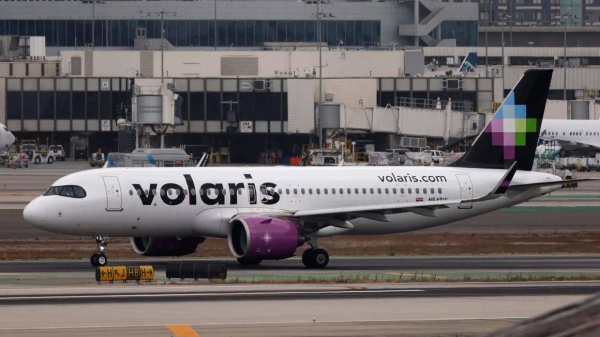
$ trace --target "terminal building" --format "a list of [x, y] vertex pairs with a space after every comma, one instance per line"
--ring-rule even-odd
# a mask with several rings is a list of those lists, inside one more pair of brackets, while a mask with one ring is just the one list
[[[590, 101], [588, 118], [596, 118], [595, 101], [600, 84], [600, 48], [568, 48], [566, 78], [562, 69], [563, 47], [482, 47], [482, 23], [477, 16], [482, 4], [423, 0], [371, 2], [345, 1], [315, 3], [284, 1], [218, 1], [214, 2], [191, 1], [47, 1], [0, 1], [0, 46], [0, 120], [21, 139], [37, 139], [41, 143], [62, 144], [71, 154], [76, 146], [88, 147], [88, 152], [120, 150], [123, 128], [116, 121], [131, 114], [132, 97], [142, 86], [161, 85], [161, 78], [181, 99], [176, 113], [177, 125], [165, 136], [166, 146], [206, 145], [215, 149], [228, 148], [232, 162], [256, 162], [262, 151], [277, 151], [287, 156], [297, 154], [302, 145], [316, 143], [316, 106], [319, 99], [319, 29], [322, 43], [322, 125], [326, 139], [341, 135], [374, 144], [380, 150], [402, 146], [435, 147], [479, 132], [503, 98], [528, 67], [556, 67], [550, 93], [552, 101], [551, 117], [569, 119], [569, 100], [582, 99]], [[478, 52], [478, 66], [473, 73], [458, 74], [458, 66], [469, 51]], [[160, 23], [165, 29], [164, 50], [161, 54]]]

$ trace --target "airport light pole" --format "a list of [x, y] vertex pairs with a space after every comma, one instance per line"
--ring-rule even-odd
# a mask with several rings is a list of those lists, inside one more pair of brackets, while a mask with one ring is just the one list
[[164, 6], [160, 12], [148, 12], [146, 16], [149, 17], [156, 17], [160, 16], [161, 20], [161, 84], [165, 85], [164, 84], [164, 55], [165, 43], [164, 16], [166, 15], [177, 16], [177, 12], [166, 12]]
[[505, 46], [504, 37], [504, 24], [506, 23], [506, 19], [510, 19], [511, 17], [512, 16], [506, 14], [502, 14], [500, 17], [501, 21], [505, 22], [502, 24], [501, 33], [502, 54], [501, 58], [502, 66], [502, 97], [504, 100], [505, 80], [505, 65], [504, 44]]
[[318, 135], [319, 148], [323, 147], [322, 136], [321, 120], [322, 102], [322, 45], [322, 18], [333, 18], [334, 16], [330, 13], [325, 13], [322, 9], [318, 8], [320, 3], [328, 4], [330, 1], [317, 0], [313, 2], [307, 1], [308, 4], [316, 3], [317, 8], [317, 12], [312, 14], [317, 20], [317, 40], [319, 55], [319, 98], [317, 107], [317, 112], [314, 113], [315, 119], [315, 128]]
[[564, 41], [563, 45], [564, 49], [563, 56], [563, 100], [567, 101], [567, 88], [566, 90], [567, 82], [567, 38], [567, 19], [571, 19], [571, 21], [578, 16], [570, 14], [570, 8], [567, 8], [566, 13], [555, 17], [557, 19], [563, 19], [564, 21], [563, 26], [564, 24]]
[[490, 76], [489, 75], [488, 70], [488, 32], [490, 24], [491, 19], [492, 17], [491, 12], [493, 1], [488, 1], [486, 5], [486, 6], [488, 10], [487, 12], [487, 16], [485, 38], [485, 55], [486, 77]]
[[95, 46], [95, 5], [96, 3], [101, 4], [106, 4], [106, 1], [102, 0], [83, 0], [82, 3], [87, 4], [91, 3], [92, 5], [92, 34], [91, 32], [92, 38], [92, 50], [94, 50]]

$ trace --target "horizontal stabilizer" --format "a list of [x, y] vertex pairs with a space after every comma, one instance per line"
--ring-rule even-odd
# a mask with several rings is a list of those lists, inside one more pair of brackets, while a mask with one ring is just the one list
[[571, 179], [567, 180], [555, 181], [536, 183], [525, 184], [513, 185], [509, 187], [509, 190], [526, 189], [528, 189], [534, 187], [544, 187], [561, 185], [569, 183], [574, 183], [590, 181], [600, 181], [600, 178], [582, 178], [580, 179]]

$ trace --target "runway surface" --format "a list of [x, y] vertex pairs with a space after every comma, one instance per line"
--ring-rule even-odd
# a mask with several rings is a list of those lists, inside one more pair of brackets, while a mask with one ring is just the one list
[[[324, 272], [355, 271], [403, 271], [407, 272], [422, 271], [505, 271], [509, 272], [528, 271], [568, 271], [581, 272], [600, 271], [600, 255], [521, 255], [515, 256], [504, 255], [500, 256], [444, 256], [422, 257], [332, 257], [327, 268], [316, 271], [311, 269], [310, 273]], [[164, 273], [166, 263], [185, 262], [224, 263], [230, 272], [247, 273], [265, 273], [308, 272], [298, 257], [279, 261], [263, 261], [259, 266], [240, 266], [235, 259], [148, 259], [126, 260], [110, 260], [109, 265], [153, 265], [158, 273]], [[0, 273], [20, 274], [27, 273], [68, 273], [89, 272], [94, 270], [89, 261], [52, 260], [48, 261], [0, 261]]]
[[347, 285], [191, 286], [137, 286], [107, 285], [69, 288], [53, 287], [0, 287], [0, 336], [62, 336], [66, 335], [89, 336], [123, 335], [138, 336], [376, 336], [380, 335], [421, 336], [478, 336], [513, 323], [580, 300], [600, 288], [597, 282], [571, 282], [558, 285], [554, 283], [526, 284], [452, 284], [442, 285], [414, 284], [392, 285], [383, 284]]

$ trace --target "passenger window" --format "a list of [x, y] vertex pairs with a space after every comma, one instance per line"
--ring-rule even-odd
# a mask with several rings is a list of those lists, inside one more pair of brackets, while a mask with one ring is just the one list
[[318, 187], [316, 190], [316, 194], [320, 194], [320, 190]]
[[163, 196], [165, 195], [165, 193], [164, 189], [161, 189], [160, 191], [160, 195]]
[[310, 188], [309, 187], [308, 192], [311, 196], [313, 193], [313, 192], [312, 188]]
[[157, 193], [156, 189], [154, 189], [153, 188], [152, 193], [155, 197], [157, 194]]
[[282, 191], [281, 187], [280, 189], [279, 187], [278, 192], [279, 194], [283, 194]]
[[[238, 189], [237, 193], [238, 191], [238, 195], [242, 195], [242, 189]], [[279, 189], [279, 194], [281, 194], [281, 189]]]
[[438, 193], [441, 194], [442, 194], [442, 189], [440, 188], [438, 188]]
[[367, 194], [366, 188], [363, 188], [362, 190], [363, 194]]
[[184, 189], [184, 195], [188, 195], [188, 190], [186, 189]]
[[423, 194], [427, 194], [427, 189], [425, 188], [423, 188]]
[[198, 191], [200, 196], [204, 195], [204, 190], [201, 189]]
[[435, 189], [433, 188], [431, 188], [430, 191], [431, 194], [435, 194]]
[[265, 187], [263, 186], [261, 186], [260, 190], [263, 195], [266, 195], [267, 193], [267, 191]]
[[65, 186], [62, 190], [60, 195], [62, 196], [73, 197], [75, 196], [75, 194], [72, 187], [70, 186]]
[[294, 187], [293, 192], [296, 196], [297, 192], [297, 189], [295, 188]]
[[138, 196], [141, 196], [142, 192], [141, 190], [137, 189], [136, 191]]
[[400, 190], [400, 194], [404, 195], [402, 194], [404, 194], [404, 190], [402, 187]]
[[377, 190], [378, 194], [379, 194], [383, 193], [381, 192], [381, 188], [378, 188]]
[[408, 194], [412, 194], [412, 189], [410, 188], [408, 188]]
[[235, 193], [233, 189], [230, 189], [229, 191], [230, 195], [235, 195]]
[[389, 189], [387, 188], [385, 188], [385, 194], [389, 194]]
[[347, 194], [351, 194], [351, 189], [349, 188], [347, 188]]
[[290, 195], [288, 194], [290, 194], [290, 190], [288, 189], [286, 189], [286, 194]]
[[370, 188], [370, 193], [373, 194], [374, 194], [374, 189], [372, 188]]
[[211, 194], [211, 189], [207, 189], [206, 192], [206, 193], [209, 197]]
[[334, 188], [333, 187], [331, 191], [333, 195], [334, 194], [336, 193], [336, 189]]
[[359, 189], [357, 188], [355, 188], [355, 194], [359, 194]]
[[190, 191], [191, 196], [192, 195], [196, 195], [196, 191], [197, 190], [193, 189], [191, 190]]
[[132, 197], [133, 193], [133, 190], [129, 190], [129, 193]]
[[419, 188], [416, 188], [415, 191], [416, 194], [419, 194]]
[[[86, 197], [86, 194], [84, 189], [78, 186], [74, 186], [75, 197], [76, 196], [78, 198], [82, 198]], [[139, 189], [138, 192], [139, 194]]]
[[343, 188], [340, 188], [339, 191], [340, 194], [343, 194]]
[[328, 189], [326, 188], [324, 188], [324, 194], [328, 194]]
[[397, 189], [395, 188], [392, 189], [393, 194], [397, 194]]
[[305, 194], [305, 190], [303, 187], [301, 190], [301, 194], [305, 195], [303, 194]]

